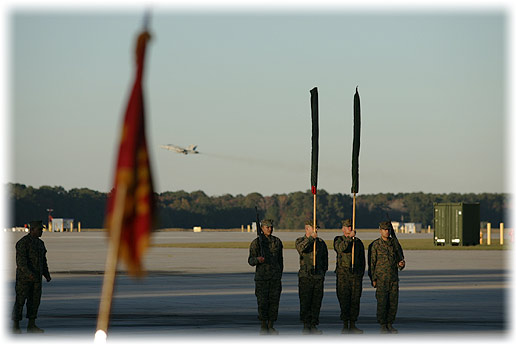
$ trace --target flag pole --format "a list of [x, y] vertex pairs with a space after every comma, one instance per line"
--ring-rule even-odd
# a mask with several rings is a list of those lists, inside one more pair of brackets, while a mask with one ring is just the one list
[[[318, 149], [319, 151], [318, 143], [319, 139], [318, 110], [318, 90], [315, 86], [310, 92], [311, 96], [311, 108], [312, 130], [312, 135], [311, 142], [312, 140], [311, 163], [311, 191], [314, 196], [313, 207], [313, 229], [315, 233], [317, 233], [316, 214], [316, 207], [317, 199], [316, 201], [317, 187], [318, 161]], [[315, 239], [313, 249], [313, 267], [314, 273], [316, 268], [316, 241]]]
[[353, 136], [352, 159], [352, 184], [351, 191], [353, 194], [352, 230], [355, 231], [355, 236], [353, 240], [351, 256], [351, 272], [355, 271], [354, 270], [355, 259], [355, 249], [356, 233], [355, 229], [356, 217], [356, 194], [359, 190], [359, 161], [360, 139], [361, 118], [360, 102], [360, 98], [358, 92], [358, 85], [354, 96], [353, 107]]
[[109, 323], [116, 276], [116, 269], [118, 264], [120, 241], [127, 188], [126, 182], [123, 182], [117, 186], [115, 208], [113, 214], [112, 226], [110, 229], [110, 238], [106, 260], [104, 276], [101, 297], [97, 322], [97, 328], [95, 337], [100, 336], [107, 337], [107, 332]]
[[148, 31], [151, 15], [151, 10], [149, 6], [144, 13], [143, 22], [143, 31]]
[[[114, 181], [114, 190], [108, 199], [108, 214], [106, 225], [109, 231], [109, 240], [100, 302], [95, 337], [95, 342], [106, 342], [111, 311], [118, 261], [120, 257], [122, 230], [128, 230], [132, 239], [134, 239], [134, 223], [139, 224], [139, 228], [146, 232], [150, 229], [149, 220], [152, 216], [153, 209], [152, 188], [152, 182], [147, 154], [144, 126], [143, 97], [141, 87], [141, 83], [146, 44], [150, 37], [147, 31], [150, 16], [149, 11], [144, 17], [143, 30], [138, 36], [136, 43], [136, 73], [133, 88], [126, 108]], [[136, 213], [134, 207], [127, 209], [127, 205], [132, 204], [134, 197], [136, 202], [142, 201], [151, 206], [148, 211]], [[140, 252], [136, 253], [138, 267], [134, 268], [133, 263], [128, 259], [129, 273], [133, 269], [140, 269]], [[139, 189], [146, 190], [143, 194], [136, 195]], [[131, 196], [131, 201], [127, 201], [127, 196]], [[146, 177], [141, 179], [140, 174]]]

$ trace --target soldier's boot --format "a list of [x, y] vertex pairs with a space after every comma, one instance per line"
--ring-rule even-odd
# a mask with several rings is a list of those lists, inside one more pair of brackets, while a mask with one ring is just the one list
[[267, 321], [263, 320], [261, 322], [260, 335], [264, 335], [268, 334], [268, 330]]
[[388, 329], [386, 324], [381, 324], [381, 329], [380, 331], [383, 335], [384, 334], [390, 333], [390, 330]]
[[317, 329], [316, 325], [314, 324], [312, 324], [310, 328], [310, 333], [312, 334], [321, 335], [323, 332], [321, 330]]
[[354, 321], [350, 321], [349, 332], [355, 334], [362, 334], [364, 331], [356, 327], [356, 326]]
[[15, 334], [21, 334], [21, 329], [19, 323], [19, 321], [13, 321], [13, 325], [12, 332]]
[[398, 330], [397, 329], [393, 327], [391, 323], [388, 323], [387, 326], [388, 330], [392, 333], [398, 333]]
[[269, 320], [268, 323], [268, 333], [272, 335], [277, 335], [280, 333], [273, 327], [274, 323], [274, 322]]
[[310, 334], [311, 332], [311, 327], [309, 323], [304, 323], [304, 326], [302, 332], [304, 334]]
[[28, 333], [43, 333], [44, 331], [44, 330], [36, 326], [34, 318], [30, 318], [28, 323], [27, 330]]
[[343, 327], [341, 331], [342, 334], [346, 334], [349, 333], [349, 325], [347, 320], [346, 319], [343, 323]]

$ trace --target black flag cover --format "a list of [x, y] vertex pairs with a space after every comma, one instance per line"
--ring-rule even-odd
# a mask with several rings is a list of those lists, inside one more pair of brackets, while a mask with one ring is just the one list
[[318, 146], [319, 136], [318, 113], [318, 91], [316, 86], [310, 91], [311, 95], [311, 106], [312, 128], [312, 141], [311, 164], [311, 192], [315, 195], [317, 191], [317, 185], [318, 163]]
[[352, 182], [351, 193], [358, 193], [359, 187], [359, 160], [360, 140], [361, 118], [360, 102], [360, 98], [358, 92], [358, 85], [354, 96], [354, 115], [353, 138], [352, 163]]

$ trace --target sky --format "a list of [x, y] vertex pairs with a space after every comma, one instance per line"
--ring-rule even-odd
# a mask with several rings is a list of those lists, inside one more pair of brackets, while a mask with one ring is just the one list
[[[318, 188], [331, 193], [350, 194], [353, 120], [353, 96], [357, 85], [361, 99], [362, 117], [359, 194], [412, 192], [445, 193], [509, 192], [510, 180], [510, 98], [509, 28], [511, 13], [506, 6], [375, 9], [352, 7], [213, 8], [205, 7], [188, 8], [160, 5], [151, 7], [150, 31], [152, 36], [147, 52], [144, 81], [148, 141], [155, 192], [201, 190], [210, 195], [261, 193], [267, 195], [309, 190], [310, 186], [311, 123], [310, 110], [310, 89], [318, 86], [320, 131]], [[66, 7], [10, 6], [6, 11], [6, 108], [7, 144], [3, 181], [37, 187], [44, 185], [91, 189], [106, 192], [111, 188], [121, 122], [134, 76], [134, 43], [143, 23], [144, 6]], [[159, 148], [161, 144], [198, 145], [199, 155], [183, 155]]]

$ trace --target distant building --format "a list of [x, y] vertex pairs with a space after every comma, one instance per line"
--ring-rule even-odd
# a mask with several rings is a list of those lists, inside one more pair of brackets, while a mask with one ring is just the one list
[[421, 233], [422, 231], [422, 223], [413, 223], [405, 222], [391, 221], [393, 228], [396, 233]]
[[420, 223], [405, 223], [403, 224], [404, 232], [407, 233], [421, 233], [422, 231], [422, 224]]
[[51, 228], [52, 232], [57, 232], [72, 231], [73, 227], [74, 219], [56, 218], [52, 218]]

